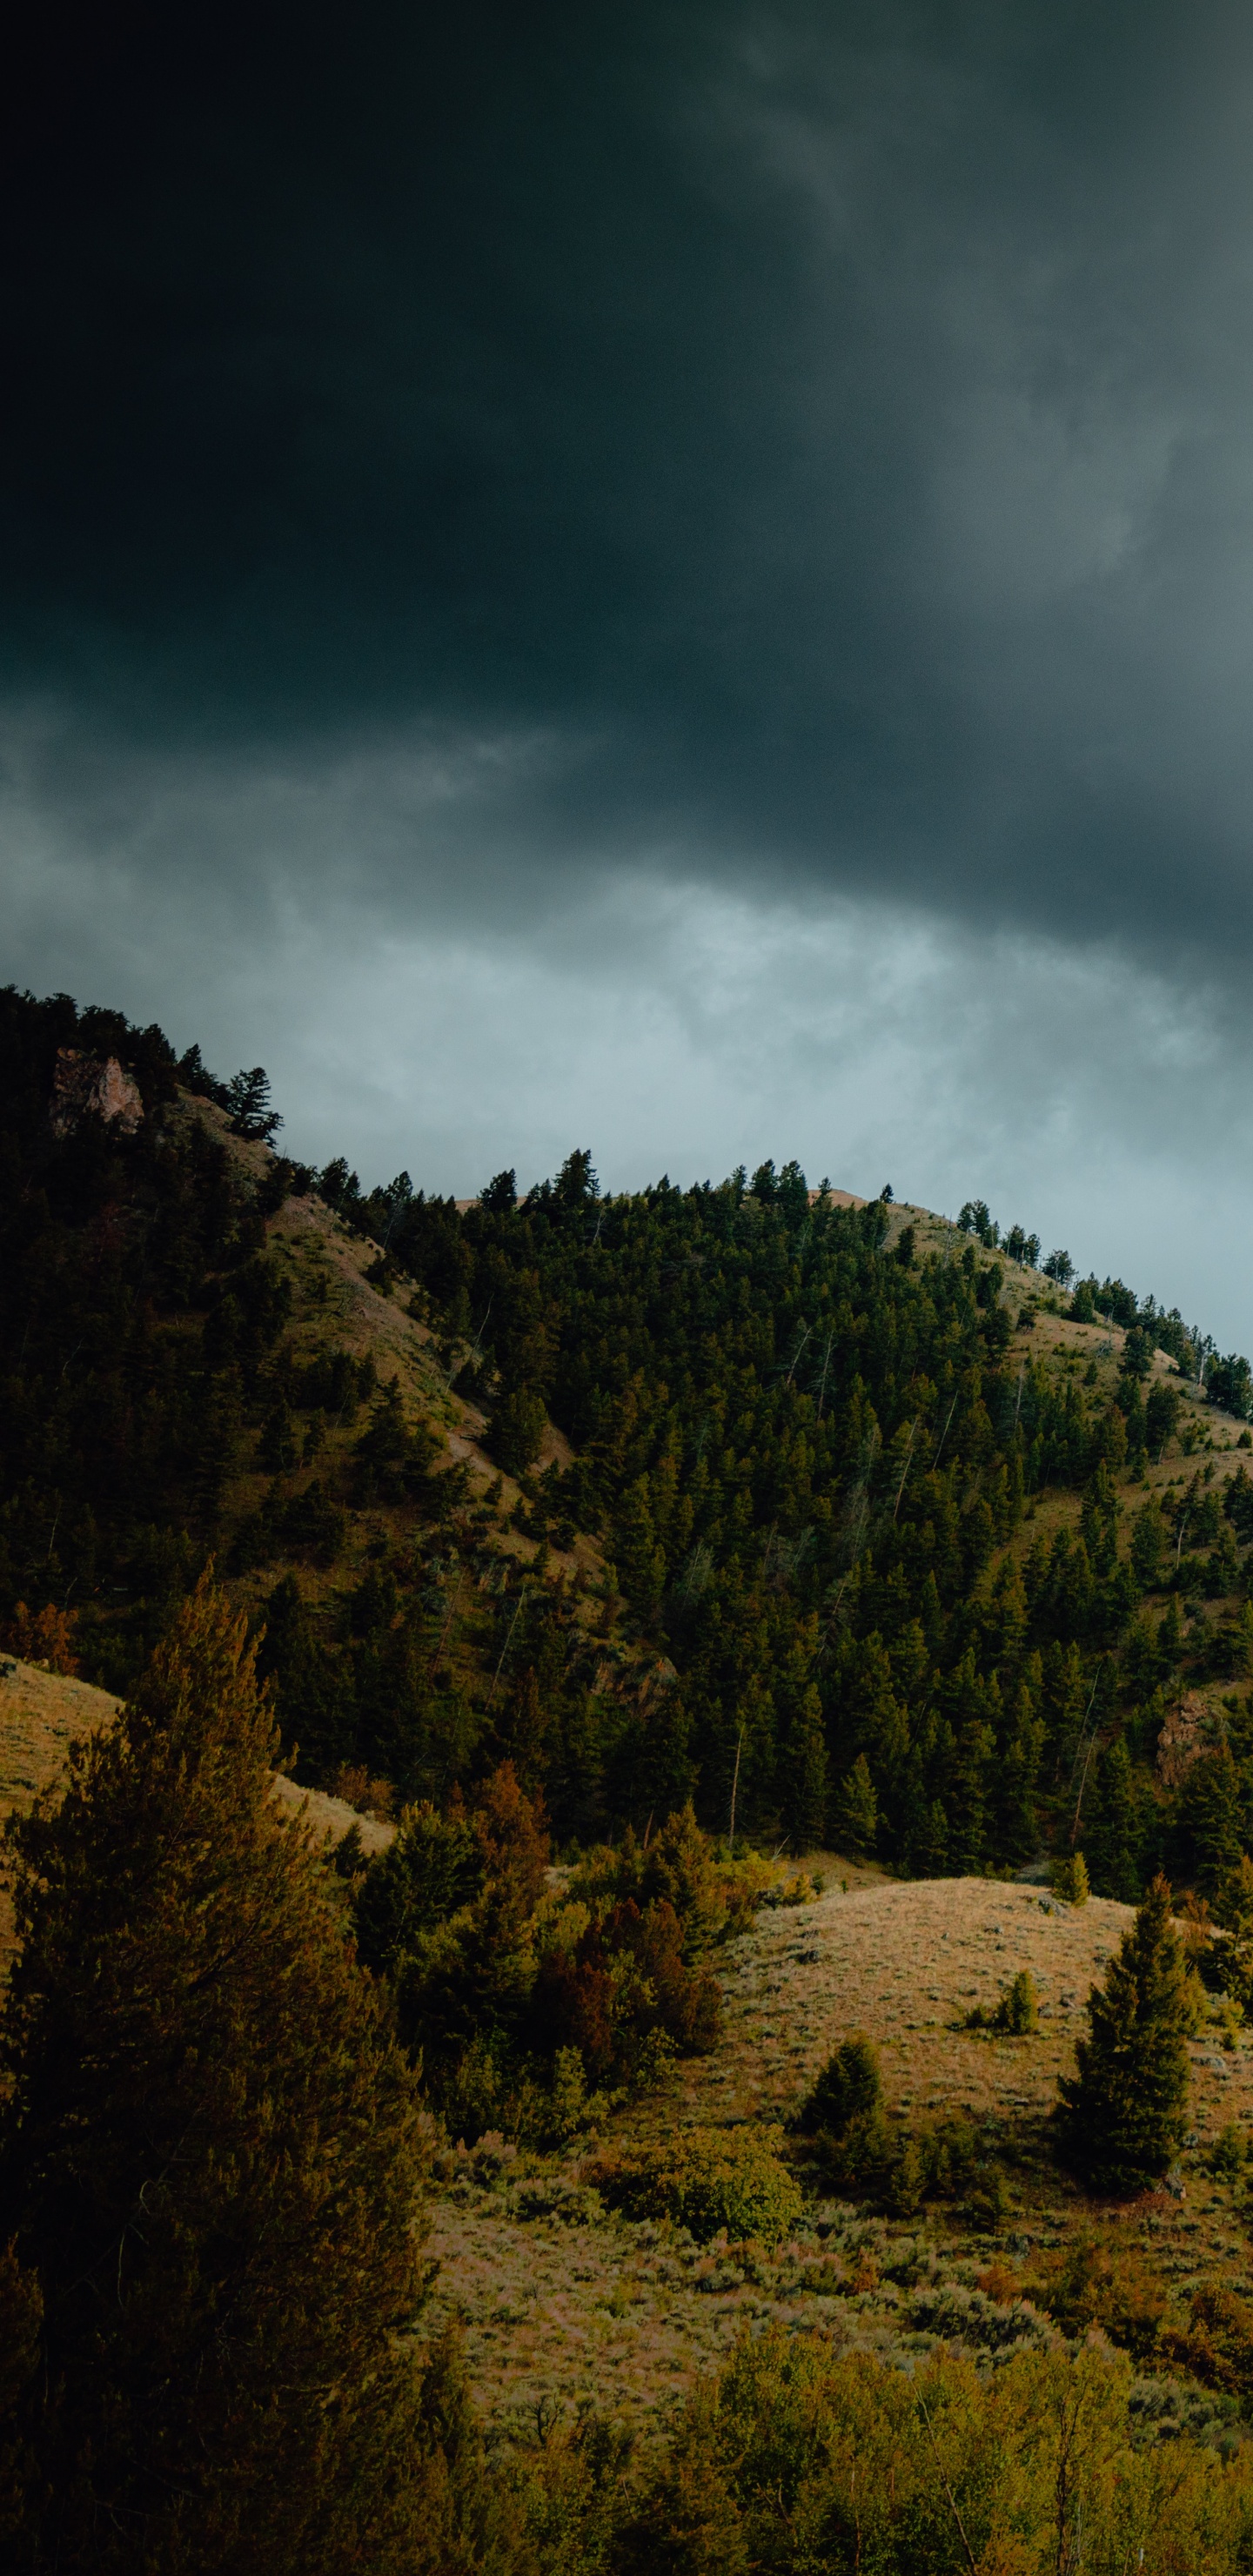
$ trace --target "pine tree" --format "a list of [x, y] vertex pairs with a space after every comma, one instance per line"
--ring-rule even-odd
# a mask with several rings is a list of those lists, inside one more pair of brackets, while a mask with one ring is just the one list
[[1185, 2043], [1189, 2022], [1184, 1956], [1172, 1923], [1170, 1888], [1160, 1875], [1153, 1880], [1101, 1988], [1091, 1989], [1087, 2009], [1091, 2036], [1076, 2043], [1077, 2075], [1060, 2080], [1060, 2118], [1066, 2158], [1092, 2187], [1116, 2193], [1132, 2192], [1158, 2180], [1179, 2148], [1187, 2125], [1188, 2070]]
[[816, 1686], [803, 1680], [804, 1665], [800, 1656], [795, 1656], [776, 1696], [776, 1706], [785, 1724], [779, 1764], [780, 1813], [795, 1852], [811, 1851], [822, 1846], [826, 1824], [827, 1757], [821, 1700]]
[[225, 1104], [230, 1111], [232, 1132], [244, 1138], [268, 1141], [283, 1127], [284, 1119], [270, 1107], [270, 1082], [264, 1068], [260, 1066], [238, 1072], [227, 1085]]
[[419, 2305], [418, 2196], [422, 2170], [417, 2092], [369, 1978], [354, 1966], [332, 1875], [269, 1794], [276, 1733], [240, 1620], [206, 1578], [181, 1613], [113, 1732], [75, 1750], [62, 1803], [47, 1796], [17, 1828], [19, 1952], [0, 2038], [0, 2061], [11, 2085], [0, 2131], [0, 2185], [30, 2314], [42, 2302], [37, 2369], [25, 2375], [0, 2442], [15, 2432], [26, 2460], [12, 2566], [175, 2576], [357, 2567], [367, 2522], [372, 2570], [416, 2566], [417, 2388], [398, 2336]]
[[1142, 1891], [1137, 1858], [1139, 1826], [1131, 1767], [1125, 1741], [1121, 1735], [1102, 1748], [1097, 1758], [1095, 1790], [1084, 1830], [1084, 1853], [1094, 1894], [1137, 1904]]
[[841, 1783], [837, 1796], [834, 1821], [836, 1848], [853, 1854], [874, 1852], [878, 1830], [878, 1806], [872, 1777], [864, 1754], [859, 1754], [856, 1761]]
[[1189, 1766], [1180, 1791], [1178, 1824], [1184, 1862], [1199, 1892], [1210, 1898], [1239, 1864], [1241, 1849], [1240, 1818], [1240, 1777], [1229, 1746], [1225, 1743]]

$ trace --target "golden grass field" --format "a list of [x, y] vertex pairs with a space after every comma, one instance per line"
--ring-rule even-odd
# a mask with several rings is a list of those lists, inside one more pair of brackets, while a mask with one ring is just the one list
[[[580, 2179], [590, 2140], [548, 2159], [490, 2145], [442, 2157], [430, 2208], [430, 2252], [438, 2266], [426, 2323], [460, 2322], [474, 2392], [495, 2440], [592, 2401], [646, 2431], [747, 2326], [821, 2331], [840, 2345], [888, 2353], [962, 2330], [966, 2307], [991, 2312], [975, 2287], [995, 2262], [1003, 2276], [1080, 2230], [1147, 2251], [1156, 2273], [1181, 2290], [1210, 2271], [1250, 2290], [1247, 2232], [1229, 2191], [1210, 2183], [1200, 2159], [1221, 2124], [1253, 2118], [1253, 2040], [1238, 2032], [1229, 2050], [1206, 2038], [1192, 2043], [1195, 2150], [1187, 2156], [1183, 2198], [1158, 2192], [1124, 2210], [1091, 2208], [1048, 2160], [1045, 2126], [1058, 2072], [1069, 2066], [1084, 2001], [1130, 1919], [1130, 1908], [1092, 1898], [1081, 1910], [1058, 1906], [1042, 1887], [977, 1879], [899, 1882], [824, 1853], [809, 1864], [827, 1877], [817, 1901], [765, 1911], [715, 1958], [724, 1996], [724, 2033], [713, 2055], [684, 2065], [675, 2094], [614, 2115], [605, 2136], [624, 2140], [673, 2121], [681, 2126], [786, 2119], [837, 2039], [860, 2027], [879, 2044], [888, 2104], [911, 2118], [960, 2113], [1005, 2160], [1014, 2207], [994, 2243], [942, 2208], [897, 2226], [833, 2204], [817, 2204], [791, 2242], [773, 2252], [696, 2246], [681, 2232], [606, 2215]], [[88, 1685], [5, 1659], [0, 1675], [0, 1810], [23, 1809], [62, 1773], [70, 1740], [113, 1722], [117, 1702]], [[1027, 2040], [993, 2037], [952, 2027], [976, 2005], [991, 2006], [1019, 1967], [1030, 1967], [1041, 1994], [1040, 2034]], [[278, 1777], [274, 1794], [333, 1839], [358, 1821], [367, 1850], [384, 1846], [392, 1828]], [[1001, 2279], [999, 2314], [1013, 2320], [1013, 2299]]]
[[[714, 2055], [683, 2067], [681, 2087], [668, 2105], [643, 2105], [610, 2123], [620, 2137], [673, 2118], [682, 2125], [786, 2118], [839, 2038], [862, 2028], [879, 2044], [887, 2103], [911, 2116], [966, 2116], [1005, 2159], [1014, 2209], [996, 2241], [981, 2237], [943, 2206], [897, 2226], [827, 2204], [776, 2254], [695, 2247], [668, 2230], [586, 2213], [577, 2153], [565, 2158], [560, 2185], [538, 2159], [467, 2157], [434, 2209], [431, 2248], [441, 2265], [433, 2312], [460, 2319], [478, 2400], [499, 2432], [591, 2397], [643, 2426], [725, 2351], [744, 2327], [773, 2322], [877, 2351], [896, 2349], [912, 2311], [893, 2268], [968, 2290], [992, 2262], [1021, 2272], [1034, 2252], [1091, 2228], [1148, 2254], [1157, 2273], [1182, 2288], [1212, 2269], [1248, 2288], [1249, 2242], [1229, 2193], [1211, 2184], [1199, 2161], [1206, 2137], [1253, 2114], [1253, 2042], [1240, 2033], [1230, 2054], [1204, 2040], [1192, 2044], [1195, 2145], [1180, 2198], [1161, 2191], [1123, 2209], [1091, 2206], [1051, 2164], [1045, 2132], [1058, 2072], [1070, 2070], [1084, 2002], [1131, 1919], [1131, 1908], [1093, 1898], [1083, 1908], [1058, 1907], [1043, 1888], [975, 1879], [894, 1883], [819, 1857], [851, 1882], [802, 1907], [764, 1911], [720, 1959], [726, 2027]], [[951, 2027], [977, 2004], [991, 2006], [1019, 1967], [1030, 1967], [1041, 1993], [1041, 2032], [1031, 2039], [998, 2038]]]

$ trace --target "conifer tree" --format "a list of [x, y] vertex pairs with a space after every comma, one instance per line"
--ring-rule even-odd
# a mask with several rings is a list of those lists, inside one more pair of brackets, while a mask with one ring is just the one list
[[1139, 1827], [1131, 1766], [1124, 1738], [1120, 1734], [1100, 1750], [1097, 1760], [1095, 1790], [1084, 1832], [1084, 1851], [1094, 1894], [1130, 1903], [1138, 1903], [1142, 1885], [1137, 1862]]
[[815, 1849], [823, 1843], [826, 1819], [827, 1789], [827, 1757], [821, 1699], [815, 1684], [807, 1680], [804, 1655], [799, 1650], [790, 1657], [775, 1694], [776, 1718], [782, 1720], [779, 1774], [781, 1820], [797, 1853]]
[[1185, 1776], [1179, 1802], [1179, 1831], [1183, 1846], [1182, 1858], [1200, 1893], [1212, 1897], [1239, 1863], [1241, 1852], [1240, 1813], [1240, 1777], [1229, 1746], [1225, 1743], [1192, 1764]]
[[859, 1755], [839, 1787], [834, 1818], [836, 1848], [853, 1853], [868, 1853], [874, 1851], [878, 1828], [878, 1810], [875, 1789], [864, 1753]]
[[1092, 1988], [1087, 2007], [1090, 2035], [1076, 2044], [1077, 2076], [1060, 2080], [1060, 2116], [1065, 2157], [1093, 2188], [1118, 2193], [1133, 2192], [1160, 2178], [1180, 2146], [1187, 2124], [1188, 2070], [1185, 2043], [1189, 2022], [1184, 1955], [1171, 1919], [1171, 1890], [1160, 1873], [1152, 1882], [1102, 1986]]
[[182, 1610], [114, 1731], [74, 1750], [64, 1799], [44, 1798], [17, 1828], [19, 1952], [3, 2024], [0, 2057], [10, 2088], [0, 2131], [0, 2187], [30, 2339], [38, 2312], [36, 2367], [20, 2374], [0, 2447], [23, 2462], [12, 2567], [175, 2574], [356, 2568], [368, 2525], [371, 2569], [417, 2568], [418, 2402], [411, 2360], [397, 2338], [420, 2304], [418, 2204], [422, 2159], [415, 2080], [390, 2036], [373, 1983], [353, 1964], [333, 1875], [269, 1794], [276, 1733], [240, 1620], [206, 1578]]

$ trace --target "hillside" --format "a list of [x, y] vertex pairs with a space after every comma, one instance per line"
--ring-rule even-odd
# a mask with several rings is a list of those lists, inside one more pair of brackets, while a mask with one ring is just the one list
[[[586, 1151], [521, 1201], [509, 1172], [457, 1203], [284, 1160], [259, 1072], [226, 1085], [115, 1016], [8, 995], [0, 1012], [0, 1320], [9, 1367], [0, 1396], [0, 1810], [20, 1809], [62, 1773], [70, 1738], [108, 1723], [177, 1605], [209, 1562], [256, 1629], [284, 1740], [275, 1792], [336, 1852], [335, 1899], [421, 2076], [435, 2146], [430, 2327], [459, 2324], [474, 2403], [506, 2449], [588, 2404], [652, 2429], [747, 2326], [910, 2362], [944, 2340], [987, 2360], [1098, 2324], [1134, 2354], [1138, 2427], [1236, 2442], [1239, 2393], [1198, 2337], [1211, 2291], [1251, 2298], [1244, 2197], [1253, 2051], [1207, 1926], [1253, 1836], [1253, 1495], [1248, 1377], [1119, 1281], [1062, 1283], [997, 1242], [986, 1209], [952, 1219], [766, 1167], [715, 1185], [604, 1197]], [[1184, 1935], [1210, 1981], [1194, 1994], [1189, 2141], [1165, 2188], [1106, 2205], [1059, 2169], [1049, 2114], [1097, 1982], [1157, 1867], [1174, 1879]], [[930, 2180], [838, 2191], [790, 2125], [833, 2047], [860, 2029], [877, 2047], [891, 2138]], [[782, 2219], [694, 2226], [633, 2210], [622, 2175], [685, 2155], [757, 2155]], [[1040, 1992], [1039, 2030], [1017, 2038], [963, 2026], [1027, 1969]], [[1047, 1892], [1050, 1856], [1082, 1849], [1096, 1894], [1073, 1909]]]
[[[737, 2250], [603, 2212], [581, 2184], [584, 2156], [548, 2164], [492, 2141], [452, 2159], [431, 2242], [443, 2265], [436, 2312], [461, 2320], [476, 2391], [498, 2434], [523, 2435], [546, 2406], [555, 2416], [593, 2398], [639, 2424], [663, 2417], [698, 2374], [720, 2366], [743, 2328], [824, 2333], [840, 2348], [916, 2358], [942, 2339], [987, 2355], [1047, 2333], [1046, 2290], [1076, 2246], [1096, 2250], [1109, 2322], [1147, 2264], [1161, 2295], [1161, 2324], [1186, 2327], [1191, 2294], [1208, 2280], [1253, 2296], [1253, 2266], [1239, 2190], [1208, 2172], [1208, 2153], [1220, 2131], [1253, 2115], [1253, 2044], [1243, 2032], [1229, 2050], [1204, 2034], [1191, 2044], [1194, 2142], [1176, 2186], [1125, 2205], [1091, 2203], [1055, 2168], [1047, 2132], [1058, 2072], [1069, 2071], [1083, 2004], [1130, 1920], [1130, 1909], [1108, 1902], [1060, 1908], [1038, 1889], [953, 1880], [908, 1886], [866, 1882], [797, 1909], [768, 1913], [730, 1951], [721, 1972], [728, 2022], [717, 2051], [692, 2067], [666, 2117], [683, 2125], [787, 2118], [836, 2041], [859, 2027], [879, 2044], [891, 2106], [908, 2118], [964, 2119], [1008, 2177], [1009, 2201], [999, 2227], [958, 2206], [895, 2221], [831, 2198], [812, 2203], [781, 2245]], [[955, 2027], [977, 2002], [989, 2007], [1021, 1967], [1032, 1969], [1042, 1994], [1040, 2036], [1001, 2039]], [[1205, 2424], [1216, 2401], [1163, 2375], [1144, 2357], [1146, 2422]], [[619, 2140], [657, 2129], [656, 2109], [619, 2122]]]
[[[0, 1634], [29, 1660], [47, 1655], [120, 1692], [208, 1554], [258, 1621], [297, 1777], [384, 1809], [482, 1778], [504, 1757], [543, 1799], [562, 1844], [647, 1824], [688, 1795], [715, 1831], [729, 1821], [733, 1779], [741, 1832], [794, 1851], [833, 1841], [915, 1874], [1025, 1865], [1058, 1835], [1083, 1842], [1098, 1891], [1130, 1897], [1154, 1864], [1205, 1886], [1196, 1812], [1202, 1785], [1230, 1846], [1253, 1837], [1247, 1678], [1251, 1656], [1249, 1428], [1214, 1402], [1182, 1322], [1113, 1282], [1058, 1282], [929, 1211], [810, 1188], [796, 1168], [604, 1199], [585, 1153], [520, 1203], [508, 1172], [467, 1201], [427, 1200], [405, 1176], [368, 1194], [342, 1163], [312, 1175], [278, 1156], [256, 1106], [116, 1016], [8, 997], [4, 1011], [2, 1328], [11, 1354], [0, 1449]], [[86, 1067], [113, 1064], [115, 1115], [91, 1107]], [[1235, 1362], [1221, 1363], [1211, 1390], [1248, 1390]]]

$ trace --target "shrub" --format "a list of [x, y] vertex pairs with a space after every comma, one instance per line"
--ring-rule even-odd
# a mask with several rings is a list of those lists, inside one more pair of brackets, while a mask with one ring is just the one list
[[1165, 2329], [1160, 2338], [1161, 2353], [1173, 2367], [1185, 2370], [1205, 2385], [1225, 2391], [1247, 2403], [1253, 2395], [1253, 2307], [1234, 2292], [1218, 2283], [1205, 2283], [1192, 2293], [1190, 2326], [1185, 2330]]
[[778, 1868], [751, 1851], [734, 1861], [717, 1858], [711, 1838], [698, 1825], [691, 1802], [671, 1813], [647, 1844], [641, 1844], [629, 1827], [619, 1847], [605, 1846], [588, 1854], [570, 1877], [568, 1896], [602, 1919], [617, 1905], [630, 1900], [642, 1909], [652, 1900], [663, 1899], [672, 1907], [681, 1928], [683, 1957], [691, 1962], [740, 1929], [762, 1904], [774, 1898], [804, 1902], [799, 1880], [786, 1884]]
[[790, 2232], [804, 2207], [798, 2185], [775, 2151], [782, 2134], [777, 2129], [728, 2130], [700, 2129], [674, 2133], [656, 2142], [595, 2158], [586, 2169], [586, 2179], [610, 2205], [637, 2219], [669, 2219], [703, 2242], [724, 2231], [735, 2241], [753, 2237], [766, 2244], [776, 2244]]
[[812, 2138], [825, 2178], [836, 2189], [864, 2190], [881, 2195], [887, 2188], [899, 2149], [885, 2117], [877, 2051], [864, 2033], [856, 2032], [838, 2046], [819, 2074], [795, 2117], [795, 2127]]
[[[533, 2041], [547, 2053], [553, 2046], [578, 2048], [595, 2080], [638, 2083], [649, 2046], [660, 2034], [679, 2055], [704, 2054], [716, 2044], [722, 2016], [718, 1983], [708, 1970], [684, 1966], [679, 1921], [669, 1901], [661, 1897], [641, 1908], [632, 1899], [618, 1905], [604, 1921], [585, 1921], [572, 1948], [559, 1939], [550, 1943], [541, 1959], [530, 2019]], [[583, 1908], [565, 1910], [577, 1922]], [[661, 2063], [654, 2044], [650, 2062]]]
[[1153, 2353], [1167, 2305], [1166, 2292], [1158, 2273], [1132, 2250], [1116, 2249], [1090, 2235], [1083, 2235], [1051, 2255], [1038, 2255], [1021, 2284], [1021, 2294], [1048, 2311], [1062, 2331], [1073, 2338], [1096, 2325], [1143, 2363]]
[[900, 2131], [891, 2141], [889, 2158], [882, 2174], [881, 2187], [886, 2206], [897, 2216], [910, 2216], [927, 2200], [952, 2198], [974, 2186], [986, 2205], [979, 2213], [998, 2225], [1004, 2213], [1003, 2185], [995, 2166], [978, 2164], [978, 2140], [969, 2124], [957, 2119], [922, 2124], [916, 2129]]
[[987, 2016], [978, 2006], [966, 2017], [964, 2027], [971, 2029], [985, 2028], [1010, 2035], [1032, 2035], [1038, 2030], [1038, 1995], [1030, 1970], [1021, 1970], [1004, 1990], [992, 2014]]
[[1235, 2181], [1244, 2169], [1248, 2151], [1248, 2141], [1245, 2133], [1236, 2123], [1228, 2122], [1219, 2132], [1210, 2152], [1209, 2161], [1210, 2171], [1219, 2179]]

